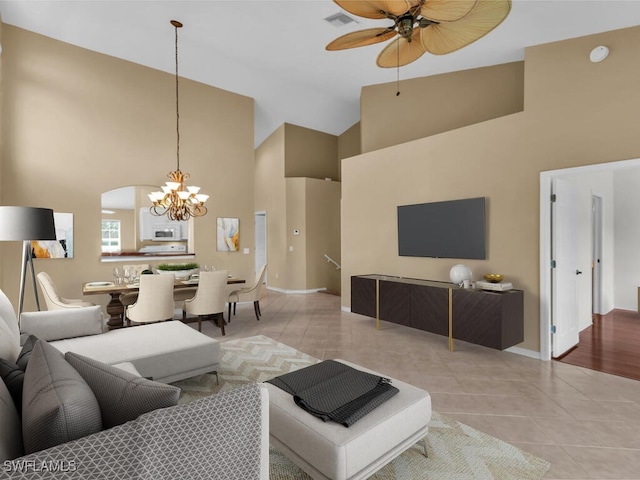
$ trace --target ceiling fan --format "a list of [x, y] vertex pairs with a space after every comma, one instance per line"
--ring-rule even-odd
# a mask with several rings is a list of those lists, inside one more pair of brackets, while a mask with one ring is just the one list
[[384, 48], [377, 58], [377, 66], [385, 68], [394, 68], [406, 65], [418, 59], [426, 52], [437, 55], [448, 54], [466, 46], [481, 38], [500, 24], [507, 16], [511, 8], [511, 0], [334, 0], [334, 2], [349, 13], [369, 19], [390, 19], [394, 24], [388, 27], [371, 28], [349, 33], [334, 40], [326, 46], [326, 50], [341, 50], [374, 44], [398, 37]]

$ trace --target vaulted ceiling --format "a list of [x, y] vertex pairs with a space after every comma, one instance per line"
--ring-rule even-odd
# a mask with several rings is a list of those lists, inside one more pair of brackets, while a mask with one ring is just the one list
[[[374, 62], [385, 43], [337, 52], [326, 52], [325, 45], [338, 36], [360, 29], [390, 24], [389, 20], [369, 20], [352, 16], [356, 21], [340, 27], [328, 23], [325, 18], [342, 11], [333, 1], [327, 0], [165, 0], [0, 0], [0, 12], [3, 22], [72, 44], [167, 72], [174, 73], [174, 31], [168, 20], [176, 19], [182, 22], [179, 47], [181, 76], [255, 98], [255, 141], [257, 145], [282, 123], [286, 122], [334, 134], [340, 134], [359, 120], [359, 97], [362, 86], [397, 81], [396, 69], [379, 69]], [[526, 47], [640, 24], [640, 1], [616, 0], [514, 0], [510, 14], [498, 28], [473, 44], [451, 54], [441, 56], [427, 55], [399, 70], [400, 80], [522, 60]]]

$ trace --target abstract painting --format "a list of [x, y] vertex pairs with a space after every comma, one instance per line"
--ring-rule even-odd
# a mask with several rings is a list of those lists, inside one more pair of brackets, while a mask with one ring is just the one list
[[54, 212], [54, 219], [56, 235], [56, 240], [46, 240], [32, 241], [32, 254], [33, 258], [73, 258], [73, 213], [62, 213]]
[[234, 252], [239, 250], [239, 218], [227, 218], [219, 217], [217, 220], [217, 251], [230, 252]]

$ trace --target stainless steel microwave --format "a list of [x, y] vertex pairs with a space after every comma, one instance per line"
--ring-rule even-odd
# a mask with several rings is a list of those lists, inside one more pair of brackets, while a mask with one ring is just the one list
[[174, 226], [159, 226], [153, 227], [152, 236], [152, 240], [157, 241], [177, 241], [181, 240], [181, 227], [178, 225]]

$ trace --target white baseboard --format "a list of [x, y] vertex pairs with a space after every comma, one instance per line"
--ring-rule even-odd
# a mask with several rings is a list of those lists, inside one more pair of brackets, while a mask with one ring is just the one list
[[539, 360], [541, 359], [540, 352], [533, 351], [519, 347], [513, 347], [507, 348], [505, 351], [512, 353]]
[[341, 306], [341, 311], [350, 313], [351, 312], [351, 308], [346, 306]]
[[315, 293], [328, 290], [326, 289], [328, 288], [323, 288], [304, 290], [289, 290], [277, 288], [278, 287], [267, 286], [267, 289], [281, 293], [288, 294], [306, 294]]

